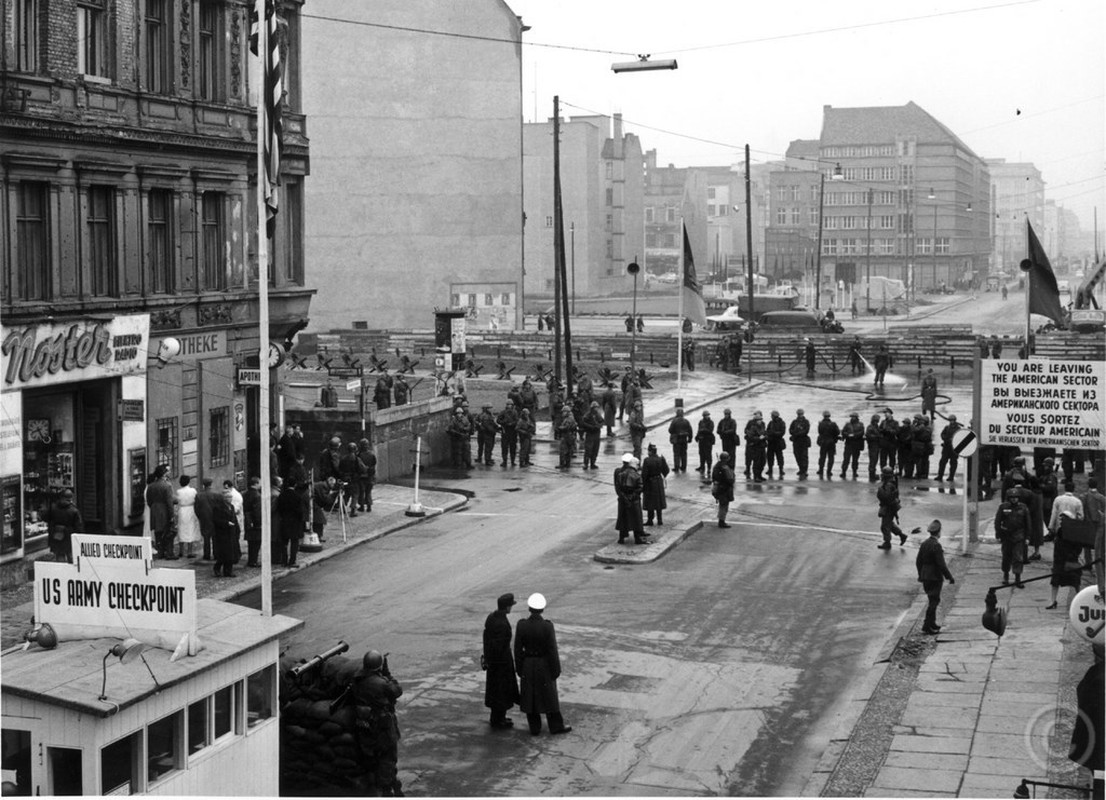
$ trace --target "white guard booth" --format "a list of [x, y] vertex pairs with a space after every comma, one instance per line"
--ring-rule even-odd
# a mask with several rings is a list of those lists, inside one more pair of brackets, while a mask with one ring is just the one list
[[148, 538], [73, 535], [74, 564], [40, 562], [36, 565], [35, 590], [36, 621], [41, 624], [29, 645], [2, 655], [2, 766], [5, 795], [72, 795], [277, 796], [279, 788], [278, 662], [281, 636], [302, 626], [303, 622], [211, 599], [197, 601], [192, 571], [151, 568]]

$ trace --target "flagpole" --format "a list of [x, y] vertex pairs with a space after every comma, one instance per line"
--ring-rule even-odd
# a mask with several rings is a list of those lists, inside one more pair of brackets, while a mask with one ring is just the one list
[[679, 278], [677, 282], [678, 290], [677, 350], [677, 397], [681, 396], [682, 380], [682, 346], [684, 310], [683, 306], [685, 273], [684, 244], [685, 231], [683, 218], [681, 215], [680, 222], [681, 232], [679, 242]]
[[266, 0], [254, 0], [258, 23], [258, 41], [256, 67], [257, 117], [256, 179], [257, 199], [259, 344], [259, 467], [261, 483], [261, 568], [262, 616], [272, 616], [272, 570], [271, 547], [272, 533], [271, 504], [271, 481], [269, 471], [270, 434], [269, 325], [268, 288], [269, 254], [265, 194], [266, 182], [265, 157], [267, 84], [265, 67], [268, 48], [268, 21], [265, 13]]
[[[1030, 272], [1024, 269], [1023, 271], [1025, 286], [1025, 323], [1024, 346], [1025, 357], [1028, 359], [1031, 354], [1030, 339], [1030, 295], [1032, 282]], [[1028, 218], [1026, 218], [1027, 227], [1026, 230], [1026, 251], [1027, 259], [1031, 258], [1032, 254], [1029, 237], [1030, 225]]]

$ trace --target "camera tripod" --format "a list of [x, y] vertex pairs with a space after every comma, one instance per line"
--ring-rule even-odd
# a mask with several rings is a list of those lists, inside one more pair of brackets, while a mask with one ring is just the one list
[[[338, 482], [336, 493], [327, 517], [337, 516], [340, 523], [343, 543], [346, 543], [348, 539], [348, 525], [349, 515], [346, 503], [346, 499], [344, 491], [348, 484]], [[352, 504], [352, 497], [350, 501]]]

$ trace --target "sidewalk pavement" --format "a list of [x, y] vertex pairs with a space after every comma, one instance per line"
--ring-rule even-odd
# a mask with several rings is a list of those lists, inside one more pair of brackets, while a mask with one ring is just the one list
[[[348, 519], [344, 542], [339, 517], [331, 516], [324, 533], [325, 541], [320, 552], [308, 552], [301, 549], [297, 557], [300, 568], [296, 569], [273, 565], [274, 583], [290, 573], [310, 568], [342, 553], [351, 548], [413, 525], [423, 519], [456, 509], [466, 504], [469, 497], [459, 493], [420, 489], [419, 500], [426, 515], [422, 517], [410, 517], [405, 513], [415, 497], [413, 488], [390, 484], [377, 484], [373, 490], [373, 510]], [[169, 561], [155, 559], [154, 568], [191, 569], [196, 573], [197, 597], [229, 601], [259, 587], [261, 583], [261, 569], [245, 567], [245, 547], [243, 542], [243, 558], [235, 568], [234, 577], [214, 577], [212, 562], [198, 559], [184, 559]], [[3, 594], [3, 613], [0, 619], [0, 650], [21, 642], [23, 634], [30, 626], [34, 612], [33, 585], [30, 581]]]
[[[804, 790], [803, 796], [879, 796], [1010, 797], [1022, 779], [1090, 787], [1090, 773], [1067, 759], [1075, 711], [1074, 688], [1093, 661], [1091, 647], [1068, 626], [1067, 603], [1071, 590], [1062, 587], [1057, 610], [1046, 610], [1051, 594], [1047, 579], [997, 592], [999, 603], [1008, 613], [1007, 633], [1000, 638], [983, 628], [981, 619], [988, 588], [1002, 583], [1000, 544], [986, 530], [962, 557], [955, 555], [958, 532], [947, 537], [946, 555], [958, 583], [945, 585], [938, 617], [944, 628], [935, 638], [920, 633], [927, 598], [921, 591], [885, 649], [886, 658], [877, 663], [843, 714], [837, 732]], [[1028, 563], [1023, 578], [1049, 574], [1051, 553], [1046, 547], [1042, 560]], [[1030, 796], [1081, 797], [1079, 792], [1040, 789], [1036, 795]], [[896, 683], [904, 689], [896, 702]]]

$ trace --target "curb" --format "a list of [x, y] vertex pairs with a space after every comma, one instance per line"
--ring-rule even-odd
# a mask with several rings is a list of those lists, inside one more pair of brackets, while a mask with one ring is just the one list
[[[272, 579], [274, 583], [279, 579], [295, 573], [302, 573], [336, 556], [363, 544], [374, 541], [390, 534], [413, 526], [425, 520], [454, 510], [468, 504], [469, 497], [463, 495], [455, 499], [448, 501], [440, 508], [425, 507], [426, 516], [401, 518], [394, 525], [383, 528], [355, 541], [349, 541], [332, 548], [320, 552], [317, 557], [297, 570], [282, 569], [278, 572], [274, 570]], [[210, 594], [205, 597], [226, 602], [230, 602], [260, 587], [261, 581], [259, 576], [240, 586]]]
[[[676, 535], [643, 547], [639, 545], [620, 545], [616, 544], [608, 545], [596, 552], [593, 558], [596, 562], [604, 564], [644, 564], [654, 562], [686, 539], [693, 533], [702, 528], [704, 524], [702, 520], [697, 520], [681, 530]], [[673, 529], [674, 534], [678, 529]]]

